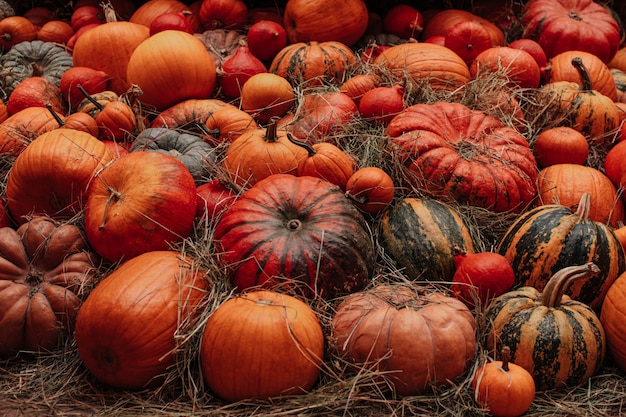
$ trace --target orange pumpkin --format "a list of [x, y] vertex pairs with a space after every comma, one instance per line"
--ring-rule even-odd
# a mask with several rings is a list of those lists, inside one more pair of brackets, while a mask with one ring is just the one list
[[492, 22], [486, 19], [466, 10], [456, 9], [446, 9], [437, 11], [425, 21], [424, 31], [421, 34], [421, 39], [425, 40], [434, 36], [445, 36], [452, 27], [461, 22], [470, 21], [476, 22], [482, 25], [489, 32], [491, 40], [491, 46], [501, 46], [505, 45], [505, 37], [502, 29]]
[[528, 89], [532, 88], [536, 88], [540, 85], [541, 77], [540, 69], [538, 64], [531, 54], [521, 49], [513, 48], [506, 46], [499, 46], [486, 49], [476, 56], [470, 67], [470, 73], [475, 79], [481, 72], [494, 73], [500, 73], [503, 71], [511, 86]]
[[197, 32], [201, 30], [201, 24], [197, 13], [195, 13], [191, 6], [186, 5], [184, 2], [177, 0], [149, 0], [142, 3], [131, 15], [129, 21], [133, 23], [142, 25], [149, 28], [153, 20], [160, 15], [168, 13], [176, 13], [181, 12], [185, 13], [194, 31]]
[[359, 106], [360, 100], [365, 93], [381, 85], [382, 81], [381, 76], [375, 73], [365, 73], [363, 74], [358, 74], [347, 79], [340, 87], [339, 91], [345, 94], [353, 100], [357, 106]]
[[27, 42], [35, 40], [37, 36], [37, 27], [26, 18], [22, 16], [10, 16], [0, 20], [0, 50], [6, 52], [12, 48], [15, 45], [22, 42]]
[[589, 144], [585, 136], [578, 131], [570, 127], [564, 126], [559, 126], [541, 131], [534, 141], [533, 147], [533, 151], [538, 164], [542, 168], [557, 164], [567, 163], [583, 165], [587, 159], [589, 152]]
[[395, 190], [393, 179], [385, 171], [380, 168], [371, 166], [358, 169], [348, 180], [346, 184], [346, 196], [352, 200], [357, 207], [362, 211], [371, 214], [375, 214], [384, 211], [389, 205], [393, 199]]
[[241, 108], [248, 113], [261, 123], [268, 123], [272, 118], [284, 116], [293, 106], [295, 97], [293, 88], [286, 78], [275, 74], [266, 72], [254, 75], [247, 80], [241, 91]]
[[138, 85], [142, 92], [138, 99], [143, 103], [159, 110], [163, 110], [181, 101], [194, 98], [199, 99], [208, 98], [214, 91], [217, 77], [215, 64], [202, 43], [192, 35], [185, 32], [174, 30], [167, 30], [153, 35], [138, 45], [130, 57], [127, 68], [126, 78], [129, 83]]
[[172, 366], [176, 364], [175, 350], [182, 347], [182, 342], [177, 336], [178, 330], [192, 328], [209, 287], [207, 277], [191, 258], [174, 251], [152, 251], [127, 261], [105, 277], [89, 295], [81, 307], [76, 321], [75, 338], [80, 358], [92, 375], [102, 383], [116, 388], [132, 390], [158, 386]]
[[59, 123], [47, 108], [43, 107], [27, 107], [8, 117], [5, 121], [0, 124], [0, 154], [5, 154], [11, 156], [16, 156], [22, 152], [31, 142], [35, 138], [44, 133], [55, 129], [59, 127]]
[[46, 42], [53, 42], [59, 44], [66, 44], [74, 34], [74, 31], [70, 24], [62, 20], [55, 19], [47, 22], [38, 29], [36, 39]]
[[572, 63], [572, 58], [576, 57], [580, 58], [589, 76], [591, 85], [591, 89], [610, 98], [613, 102], [617, 100], [617, 93], [615, 81], [608, 66], [597, 56], [589, 52], [577, 50], [572, 50], [563, 52], [551, 58], [548, 70], [549, 78], [549, 82], [554, 82], [565, 81], [577, 83], [582, 87], [582, 83], [579, 71]]
[[203, 376], [210, 390], [223, 399], [230, 402], [252, 399], [265, 399], [279, 396], [305, 394], [318, 382], [324, 355], [324, 335], [319, 321], [311, 307], [293, 296], [272, 291], [252, 291], [224, 302], [210, 316], [203, 332], [200, 350], [200, 358]]
[[7, 101], [7, 109], [10, 115], [12, 115], [23, 109], [30, 107], [45, 107], [49, 104], [54, 110], [62, 114], [66, 114], [68, 109], [63, 99], [61, 91], [58, 85], [51, 80], [42, 76], [32, 76], [20, 82], [11, 93]]

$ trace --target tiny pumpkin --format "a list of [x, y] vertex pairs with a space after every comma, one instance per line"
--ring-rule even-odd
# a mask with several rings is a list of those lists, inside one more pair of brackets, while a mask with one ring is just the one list
[[351, 175], [346, 184], [346, 195], [360, 210], [369, 214], [374, 214], [382, 212], [390, 205], [394, 197], [395, 189], [394, 181], [389, 174], [379, 167], [371, 166], [359, 168]]

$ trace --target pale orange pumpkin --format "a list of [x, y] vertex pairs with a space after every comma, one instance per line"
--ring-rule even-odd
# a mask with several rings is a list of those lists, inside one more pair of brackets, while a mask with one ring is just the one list
[[261, 123], [268, 123], [271, 119], [284, 116], [293, 106], [295, 99], [294, 90], [290, 83], [284, 77], [271, 73], [266, 72], [254, 75], [247, 80], [241, 91], [241, 108], [252, 116]]
[[362, 211], [371, 214], [375, 214], [384, 211], [389, 205], [393, 199], [395, 191], [393, 179], [381, 168], [373, 166], [368, 166], [356, 170], [346, 183], [346, 196], [352, 200], [357, 207]]

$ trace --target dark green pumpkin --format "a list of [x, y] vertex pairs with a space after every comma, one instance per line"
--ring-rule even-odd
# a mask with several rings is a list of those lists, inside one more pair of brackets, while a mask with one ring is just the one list
[[213, 238], [218, 264], [226, 270], [233, 285], [240, 291], [257, 286], [268, 288], [278, 286], [283, 290], [310, 297], [331, 298], [360, 290], [368, 284], [375, 266], [375, 251], [372, 235], [364, 217], [339, 187], [322, 179], [308, 176], [297, 177], [289, 174], [274, 174], [258, 182], [244, 192], [224, 211], [215, 228]]
[[133, 141], [129, 151], [152, 151], [170, 154], [181, 161], [185, 165], [192, 175], [197, 184], [210, 177], [214, 168], [217, 158], [215, 149], [198, 136], [172, 129], [164, 128], [151, 128], [153, 127], [142, 130]]
[[599, 308], [609, 287], [625, 269], [626, 261], [622, 246], [612, 230], [607, 225], [588, 219], [589, 201], [589, 194], [584, 194], [576, 212], [565, 206], [559, 205], [547, 205], [538, 207], [519, 216], [506, 232], [499, 243], [498, 252], [509, 260], [516, 274], [515, 287], [528, 286], [534, 287], [541, 291], [550, 277], [559, 270], [568, 266], [594, 262], [600, 269], [600, 273], [585, 281], [578, 282], [569, 287], [567, 294], [577, 300], [588, 304], [593, 308]]
[[605, 333], [598, 317], [588, 305], [563, 295], [565, 289], [573, 283], [586, 280], [601, 271], [593, 262], [582, 265], [564, 268], [553, 275], [544, 289], [543, 293], [532, 287], [524, 287], [510, 291], [492, 300], [483, 315], [484, 343], [490, 354], [495, 355], [504, 345], [511, 348], [511, 361], [527, 370], [533, 377], [538, 391], [577, 386], [585, 383], [600, 367], [605, 357], [606, 345]]
[[469, 230], [459, 213], [451, 206], [437, 200], [428, 198], [405, 198], [394, 202], [384, 213], [381, 224], [381, 245], [407, 277], [413, 280], [438, 281], [451, 281], [455, 271], [454, 258], [456, 246], [467, 253], [474, 253], [474, 248], [472, 238]]

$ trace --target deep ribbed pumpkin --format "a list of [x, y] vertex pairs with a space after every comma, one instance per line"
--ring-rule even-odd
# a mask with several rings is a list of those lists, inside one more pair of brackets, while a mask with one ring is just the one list
[[471, 77], [469, 69], [465, 61], [454, 52], [445, 46], [429, 43], [409, 42], [392, 46], [386, 49], [374, 60], [373, 64], [391, 72], [399, 80], [407, 79], [407, 82], [419, 86], [427, 84], [434, 90], [453, 90], [462, 86], [468, 82]]
[[592, 261], [599, 267], [600, 272], [588, 280], [575, 283], [569, 287], [567, 294], [574, 299], [588, 304], [595, 308], [599, 308], [609, 287], [624, 270], [626, 265], [624, 252], [619, 241], [608, 225], [588, 219], [590, 198], [588, 194], [583, 194], [576, 212], [564, 205], [544, 205], [528, 211], [517, 218], [504, 235], [499, 243], [498, 252], [508, 259], [516, 272], [516, 286], [532, 286], [541, 291], [550, 277], [559, 270], [571, 265], [580, 265]]
[[333, 41], [320, 42], [311, 41], [294, 43], [286, 46], [275, 56], [269, 68], [269, 72], [279, 75], [287, 79], [294, 87], [304, 83], [311, 85], [322, 85], [326, 83], [342, 84], [347, 77], [347, 73], [351, 66], [357, 63], [356, 54], [347, 46], [341, 42]]
[[258, 285], [265, 288], [280, 285], [287, 289], [293, 289], [308, 296], [332, 297], [361, 289], [368, 281], [373, 271], [375, 254], [372, 238], [363, 216], [345, 196], [340, 188], [322, 179], [311, 177], [298, 177], [287, 174], [275, 174], [260, 181], [242, 194], [224, 213], [216, 226], [214, 234], [215, 248], [219, 264], [227, 268], [232, 283], [239, 291]]
[[454, 258], [456, 246], [467, 253], [474, 253], [473, 242], [468, 228], [458, 212], [450, 206], [435, 199], [421, 198], [404, 198], [393, 203], [384, 213], [381, 225], [381, 244], [387, 253], [394, 259], [405, 275], [414, 280], [443, 281], [451, 281], [455, 271]]
[[393, 118], [387, 126], [386, 133], [393, 138], [395, 157], [407, 167], [407, 179], [410, 184], [439, 199], [481, 207], [495, 212], [522, 211], [533, 201], [536, 191], [537, 165], [527, 140], [513, 128], [505, 125], [498, 119], [483, 112], [471, 109], [461, 103], [437, 102], [430, 104], [417, 104], [409, 107]]
[[570, 266], [560, 270], [551, 277], [543, 292], [528, 286], [504, 294], [494, 299], [487, 308], [483, 319], [486, 347], [492, 353], [506, 345], [511, 349], [511, 360], [532, 374], [538, 391], [576, 386], [584, 383], [599, 369], [605, 356], [606, 344], [604, 330], [599, 318], [587, 304], [563, 296], [564, 290], [573, 283], [584, 281], [601, 271], [592, 262], [578, 266]]

